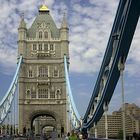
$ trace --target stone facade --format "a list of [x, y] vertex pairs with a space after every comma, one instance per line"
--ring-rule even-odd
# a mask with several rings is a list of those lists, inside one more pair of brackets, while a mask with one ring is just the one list
[[[23, 134], [23, 128], [29, 129], [33, 129], [34, 121], [37, 117], [43, 116], [50, 117], [54, 118], [55, 122], [56, 122], [54, 127], [60, 135], [62, 128], [66, 132], [68, 122], [67, 121], [67, 107], [66, 88], [66, 84], [64, 70], [64, 62], [63, 58], [65, 54], [69, 59], [69, 49], [68, 28], [66, 19], [65, 15], [64, 15], [60, 29], [57, 28], [55, 23], [50, 14], [49, 9], [43, 5], [46, 9], [40, 9], [38, 14], [31, 27], [27, 29], [26, 24], [22, 16], [18, 30], [18, 56], [23, 55], [23, 60], [19, 76], [19, 132]], [[51, 124], [49, 123], [45, 123], [46, 126]]]

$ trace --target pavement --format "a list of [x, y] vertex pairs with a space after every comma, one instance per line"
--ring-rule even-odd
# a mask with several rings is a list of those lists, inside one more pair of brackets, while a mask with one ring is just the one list
[[[32, 138], [22, 137], [14, 137], [16, 138], [12, 137], [0, 137], [0, 140], [46, 140], [48, 139], [43, 139], [39, 137]], [[64, 138], [56, 138], [54, 139], [53, 140], [64, 140]], [[51, 137], [49, 140], [52, 140]]]

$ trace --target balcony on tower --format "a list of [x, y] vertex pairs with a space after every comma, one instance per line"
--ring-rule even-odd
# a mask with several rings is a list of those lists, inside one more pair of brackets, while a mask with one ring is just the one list
[[38, 50], [36, 53], [37, 55], [37, 57], [47, 57], [51, 56], [50, 51], [45, 51], [41, 50], [43, 51]]
[[51, 86], [51, 81], [49, 77], [47, 78], [48, 77], [44, 78], [46, 77], [42, 78], [38, 77], [37, 80], [37, 84], [38, 86], [41, 85]]

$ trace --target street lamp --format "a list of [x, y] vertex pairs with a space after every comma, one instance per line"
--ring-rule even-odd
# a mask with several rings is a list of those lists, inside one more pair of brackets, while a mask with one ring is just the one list
[[105, 102], [103, 107], [105, 114], [105, 129], [106, 135], [106, 139], [108, 139], [108, 127], [107, 114], [108, 108], [108, 104], [109, 103]]
[[125, 123], [125, 109], [124, 96], [124, 85], [123, 72], [125, 67], [124, 63], [125, 65], [125, 61], [124, 57], [120, 57], [119, 64], [118, 63], [118, 68], [120, 72], [121, 82], [122, 96], [122, 109], [123, 123], [123, 140], [126, 140], [126, 136]]

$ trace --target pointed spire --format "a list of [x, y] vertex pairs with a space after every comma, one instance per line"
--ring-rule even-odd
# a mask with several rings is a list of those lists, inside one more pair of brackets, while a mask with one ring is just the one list
[[22, 13], [21, 16], [21, 20], [19, 26], [19, 28], [26, 28], [26, 24], [24, 20], [24, 13]]
[[63, 18], [61, 26], [61, 28], [68, 28], [67, 17], [66, 16], [66, 12], [64, 12]]

